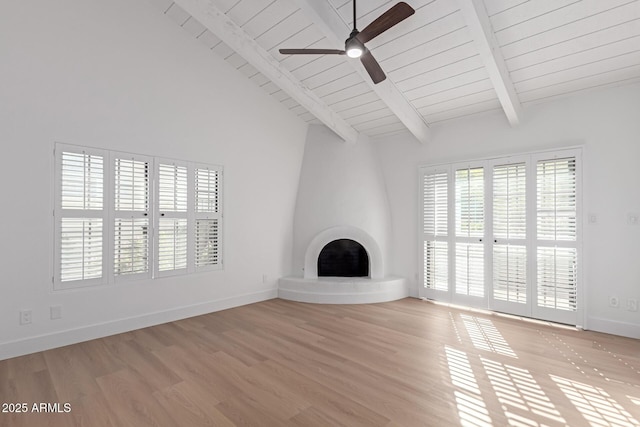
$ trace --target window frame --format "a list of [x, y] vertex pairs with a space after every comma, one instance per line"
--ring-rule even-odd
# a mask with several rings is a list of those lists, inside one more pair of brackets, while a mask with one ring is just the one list
[[[81, 288], [88, 288], [146, 279], [154, 279], [224, 269], [224, 166], [150, 156], [56, 142], [53, 145], [53, 173], [52, 194], [53, 215], [52, 290], [57, 291]], [[179, 215], [187, 220], [187, 251], [185, 268], [163, 271], [159, 271], [158, 264], [159, 260], [158, 245], [160, 240], [158, 230], [161, 214], [159, 203], [159, 182], [158, 169], [160, 164], [178, 164], [187, 168], [187, 210]], [[61, 253], [62, 249], [62, 218], [99, 218], [102, 223], [101, 268], [101, 277], [96, 278], [62, 281]], [[101, 157], [103, 170], [102, 179], [102, 209], [85, 212], [81, 209], [72, 212], [68, 209], [62, 209], [62, 179], [63, 171], [62, 158], [66, 152]], [[217, 264], [197, 267], [195, 256], [196, 252], [195, 222], [197, 218], [195, 187], [196, 172], [198, 168], [207, 168], [217, 172], [217, 190], [218, 210], [215, 214], [207, 213], [208, 217], [214, 217], [217, 221]], [[117, 275], [115, 271], [116, 223], [120, 211], [124, 213], [125, 217], [145, 218], [148, 222], [147, 235], [147, 270], [139, 273]], [[116, 159], [143, 161], [147, 163], [149, 178], [147, 191], [148, 197], [147, 211], [129, 210], [116, 211]]]

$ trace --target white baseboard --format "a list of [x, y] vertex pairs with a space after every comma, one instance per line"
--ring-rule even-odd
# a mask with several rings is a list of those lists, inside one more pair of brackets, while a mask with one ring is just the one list
[[619, 322], [596, 317], [587, 317], [587, 329], [589, 330], [627, 337], [636, 339], [640, 339], [640, 326], [636, 323]]
[[2, 360], [68, 345], [165, 323], [214, 312], [240, 306], [267, 300], [277, 298], [277, 288], [263, 291], [236, 296], [192, 305], [173, 308], [168, 310], [79, 327], [38, 336], [30, 337], [0, 344], [0, 360]]

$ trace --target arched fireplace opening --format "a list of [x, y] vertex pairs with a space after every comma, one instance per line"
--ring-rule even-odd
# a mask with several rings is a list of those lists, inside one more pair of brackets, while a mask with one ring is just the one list
[[359, 243], [350, 239], [338, 239], [331, 242], [324, 246], [319, 255], [317, 263], [318, 277], [369, 277], [369, 257], [364, 247]]

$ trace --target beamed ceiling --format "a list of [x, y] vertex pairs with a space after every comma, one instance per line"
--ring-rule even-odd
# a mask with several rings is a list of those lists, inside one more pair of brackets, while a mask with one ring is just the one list
[[[415, 14], [367, 44], [388, 78], [375, 86], [358, 60], [336, 55], [281, 55], [279, 48], [319, 48], [342, 49], [352, 27], [352, 4], [349, 0], [152, 0], [157, 9], [259, 86], [307, 123], [323, 123], [346, 140], [355, 140], [360, 133], [375, 138], [409, 131], [421, 142], [428, 141], [432, 125], [475, 114], [501, 110], [510, 126], [517, 126], [523, 117], [523, 106], [599, 87], [640, 82], [640, 0], [406, 0], [416, 10]], [[360, 30], [395, 4], [395, 0], [359, 0], [356, 25]]]

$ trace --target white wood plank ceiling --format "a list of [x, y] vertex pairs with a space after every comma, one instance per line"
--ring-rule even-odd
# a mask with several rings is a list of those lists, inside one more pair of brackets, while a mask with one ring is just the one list
[[[308, 123], [324, 123], [347, 140], [360, 133], [374, 138], [410, 130], [422, 143], [428, 141], [428, 126], [465, 116], [496, 110], [503, 110], [506, 118], [514, 127], [526, 112], [521, 106], [604, 86], [640, 82], [640, 0], [406, 0], [416, 10], [415, 14], [366, 44], [388, 76], [386, 81], [374, 86], [358, 60], [336, 55], [280, 55], [279, 48], [318, 48], [341, 49], [353, 25], [351, 0], [174, 0], [149, 0], [165, 15]], [[360, 30], [395, 4], [396, 0], [359, 0], [357, 22]]]

